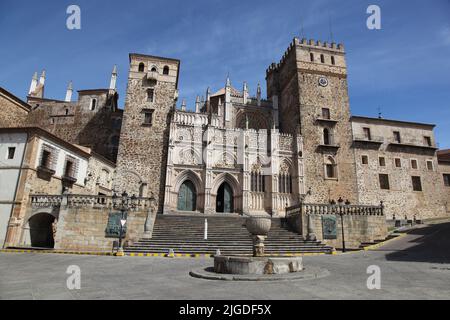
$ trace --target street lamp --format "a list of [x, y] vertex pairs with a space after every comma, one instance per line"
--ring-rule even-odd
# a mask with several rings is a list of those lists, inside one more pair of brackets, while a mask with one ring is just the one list
[[125, 191], [121, 195], [119, 203], [119, 198], [115, 193], [113, 196], [113, 205], [114, 209], [117, 209], [121, 211], [120, 229], [119, 236], [119, 246], [116, 256], [124, 256], [124, 253], [122, 240], [123, 234], [123, 230], [127, 222], [128, 210], [135, 208], [137, 204], [137, 199], [135, 195], [130, 198]]
[[345, 242], [344, 229], [344, 218], [343, 220], [344, 212], [343, 208], [344, 202], [344, 201], [341, 196], [338, 201], [339, 209], [339, 211], [338, 212], [341, 218], [341, 225], [342, 243], [342, 252], [346, 252]]

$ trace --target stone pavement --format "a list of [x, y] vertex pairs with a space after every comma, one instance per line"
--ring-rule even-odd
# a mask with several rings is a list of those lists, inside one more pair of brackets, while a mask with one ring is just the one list
[[[254, 282], [250, 283], [202, 280], [190, 277], [188, 272], [192, 269], [212, 265], [212, 259], [188, 259], [113, 257], [79, 256], [44, 254], [0, 254], [0, 299], [201, 299], [228, 299], [232, 300], [249, 299], [419, 299], [450, 299], [450, 223], [425, 227], [412, 231], [406, 236], [374, 251], [354, 253], [333, 256], [329, 255], [304, 258], [305, 267], [309, 265], [329, 269], [330, 276], [320, 279], [303, 281], [263, 282]], [[69, 290], [65, 284], [69, 275], [65, 272], [70, 265], [78, 265], [81, 270], [81, 290]], [[366, 284], [368, 276], [367, 269], [371, 264], [381, 267], [381, 290], [369, 290]]]

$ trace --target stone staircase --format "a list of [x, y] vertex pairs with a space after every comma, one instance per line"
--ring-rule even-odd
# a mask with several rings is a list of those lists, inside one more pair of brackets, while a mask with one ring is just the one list
[[[159, 215], [156, 220], [152, 239], [142, 239], [124, 248], [126, 254], [153, 253], [168, 253], [171, 248], [177, 254], [215, 254], [218, 248], [225, 255], [252, 255], [252, 240], [245, 226], [245, 218], [237, 216], [208, 216], [208, 239], [204, 241], [204, 227], [205, 217], [195, 216], [165, 215]], [[282, 224], [282, 219], [273, 219], [271, 230], [265, 243], [267, 254], [287, 255], [292, 254], [317, 253], [331, 253], [333, 249], [317, 241], [306, 241], [298, 234], [290, 231]]]

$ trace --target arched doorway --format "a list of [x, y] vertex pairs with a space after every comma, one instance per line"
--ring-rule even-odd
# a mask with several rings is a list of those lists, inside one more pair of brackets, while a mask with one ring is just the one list
[[189, 211], [191, 212], [196, 211], [196, 204], [197, 196], [196, 189], [193, 183], [189, 180], [187, 180], [182, 184], [178, 193], [178, 201], [177, 210], [182, 211]]
[[29, 223], [31, 243], [32, 247], [41, 248], [54, 248], [54, 243], [53, 224], [55, 221], [55, 217], [47, 213], [40, 213], [35, 215], [29, 219]]
[[227, 182], [224, 182], [218, 190], [218, 191], [216, 199], [216, 212], [219, 213], [232, 213], [234, 212], [234, 208], [233, 197], [234, 197], [232, 188], [231, 187]]

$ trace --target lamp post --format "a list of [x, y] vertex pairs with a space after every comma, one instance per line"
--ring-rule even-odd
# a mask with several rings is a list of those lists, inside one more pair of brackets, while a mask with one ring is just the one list
[[114, 209], [117, 209], [121, 211], [121, 216], [120, 225], [118, 250], [115, 255], [118, 256], [124, 256], [124, 253], [122, 240], [123, 234], [123, 230], [127, 222], [128, 210], [132, 209], [136, 207], [136, 201], [137, 199], [135, 195], [130, 198], [126, 192], [123, 192], [121, 196], [119, 202], [119, 198], [115, 193], [113, 196], [113, 205]]
[[344, 212], [343, 208], [344, 202], [344, 200], [340, 197], [338, 201], [339, 210], [339, 214], [341, 218], [341, 225], [342, 243], [342, 252], [346, 252], [345, 242], [344, 229], [344, 218], [343, 220]]

